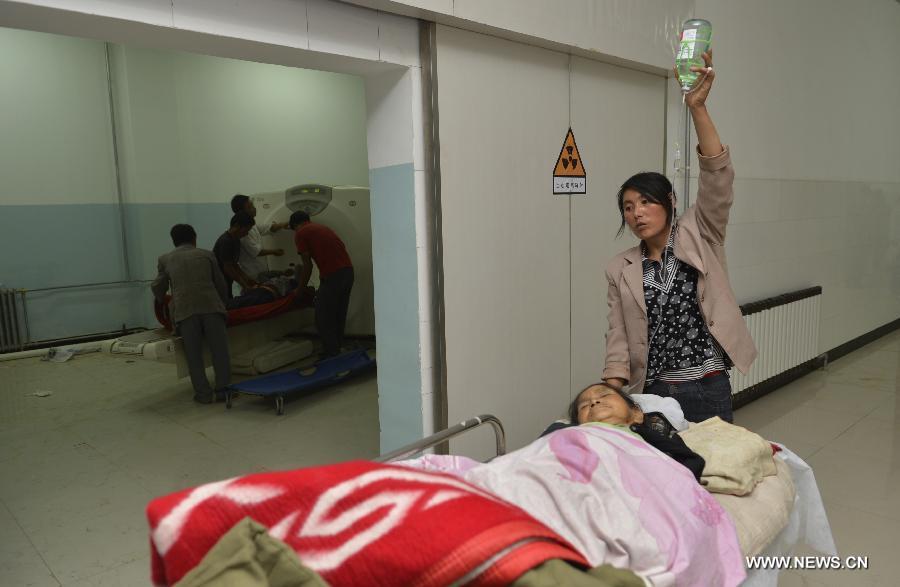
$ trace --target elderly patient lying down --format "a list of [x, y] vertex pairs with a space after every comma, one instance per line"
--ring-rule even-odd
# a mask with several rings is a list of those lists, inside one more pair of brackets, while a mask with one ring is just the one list
[[679, 435], [672, 423], [660, 412], [645, 413], [631, 397], [618, 389], [605, 383], [597, 383], [589, 386], [580, 392], [573, 401], [568, 409], [569, 423], [556, 422], [544, 431], [543, 436], [560, 429], [592, 422], [596, 422], [627, 427], [653, 446], [689, 469], [699, 481], [705, 465], [704, 459], [688, 447]]
[[733, 522], [712, 495], [697, 482], [697, 471], [703, 469], [703, 460], [687, 448], [663, 415], [642, 412], [621, 394], [603, 385], [594, 385], [583, 391], [572, 405], [573, 420], [581, 424], [556, 427], [526, 447], [482, 464], [463, 457], [429, 455], [405, 463], [409, 466], [452, 473], [525, 510], [566, 539], [594, 566], [606, 563], [631, 570], [654, 585], [738, 585], [745, 577], [744, 565]]

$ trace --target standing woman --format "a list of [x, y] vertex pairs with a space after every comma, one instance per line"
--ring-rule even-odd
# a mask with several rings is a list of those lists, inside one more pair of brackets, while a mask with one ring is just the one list
[[727, 370], [733, 365], [746, 374], [757, 353], [728, 280], [724, 245], [726, 227], [733, 198], [733, 171], [728, 148], [723, 146], [705, 105], [715, 76], [711, 51], [703, 54], [706, 67], [691, 69], [704, 75], [684, 98], [691, 111], [697, 136], [700, 173], [697, 202], [677, 219], [672, 184], [663, 174], [648, 172], [629, 177], [618, 193], [618, 204], [622, 219], [619, 235], [627, 225], [642, 243], [617, 255], [606, 267], [609, 309], [604, 380], [620, 387], [628, 385], [632, 393], [645, 393], [676, 398], [689, 421], [699, 422], [714, 416], [732, 422], [731, 386]]

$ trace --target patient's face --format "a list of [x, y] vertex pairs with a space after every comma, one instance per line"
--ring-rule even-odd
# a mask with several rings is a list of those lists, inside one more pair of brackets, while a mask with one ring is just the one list
[[601, 422], [620, 425], [629, 425], [636, 421], [634, 412], [619, 394], [605, 386], [597, 385], [589, 388], [580, 394], [577, 405], [578, 411], [578, 424], [589, 422]]

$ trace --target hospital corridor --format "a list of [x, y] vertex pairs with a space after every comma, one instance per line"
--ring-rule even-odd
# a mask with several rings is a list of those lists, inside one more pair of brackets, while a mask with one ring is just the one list
[[893, 586], [900, 575], [900, 74], [900, 0], [553, 0], [121, 0], [0, 0], [0, 586], [347, 587], [441, 586], [706, 587]]

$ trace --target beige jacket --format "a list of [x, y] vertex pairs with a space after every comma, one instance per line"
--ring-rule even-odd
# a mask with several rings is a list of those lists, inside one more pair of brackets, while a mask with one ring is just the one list
[[[742, 373], [747, 373], [758, 353], [744, 321], [729, 282], [724, 245], [726, 228], [733, 199], [734, 172], [727, 146], [719, 156], [711, 157], [699, 156], [700, 170], [697, 200], [678, 221], [674, 250], [677, 258], [698, 270], [697, 294], [701, 311], [710, 332]], [[639, 394], [644, 387], [648, 356], [648, 324], [644, 295], [640, 245], [627, 250], [613, 258], [606, 268], [609, 307], [605, 365], [602, 379], [617, 378], [627, 380], [631, 392]]]
[[217, 313], [226, 314], [224, 302], [228, 295], [227, 286], [212, 252], [189, 245], [182, 245], [158, 258], [158, 274], [150, 287], [157, 300], [163, 300], [170, 289], [172, 297], [169, 308], [172, 321], [175, 325], [195, 314]]

